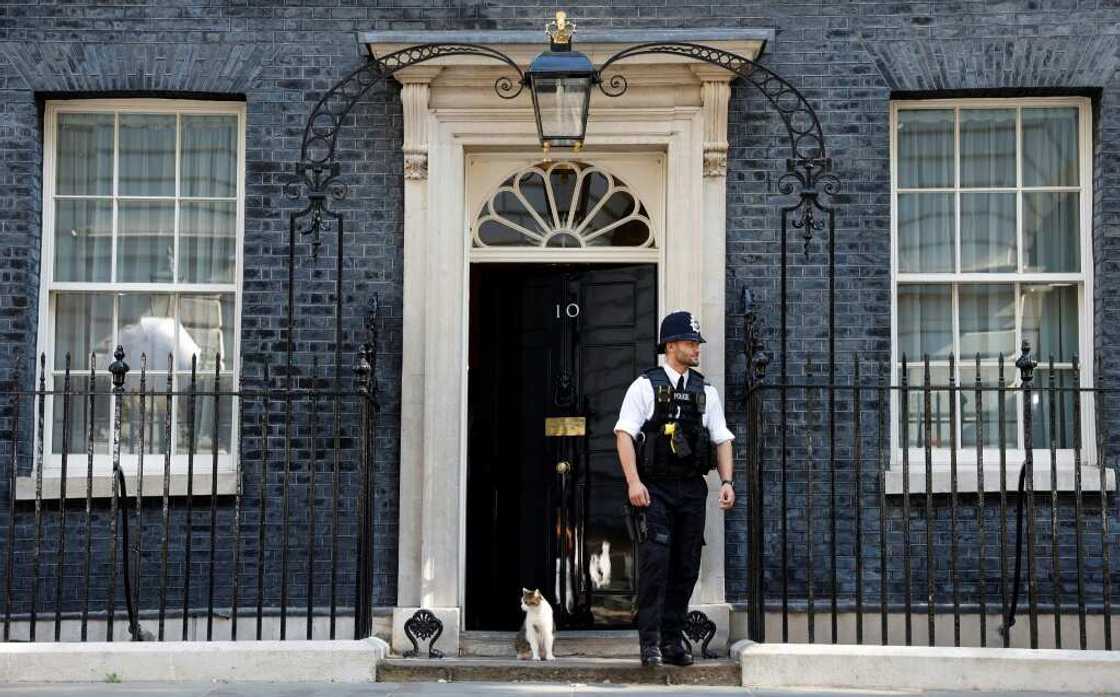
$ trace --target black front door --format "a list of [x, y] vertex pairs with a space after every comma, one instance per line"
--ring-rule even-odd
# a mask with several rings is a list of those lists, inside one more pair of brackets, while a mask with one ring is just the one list
[[622, 515], [626, 492], [617, 459], [613, 429], [626, 388], [642, 369], [655, 364], [656, 306], [656, 265], [500, 265], [472, 265], [469, 357], [466, 624], [468, 629], [515, 629], [520, 619], [520, 588], [539, 588], [550, 600], [560, 627], [626, 627], [632, 624], [636, 566]]

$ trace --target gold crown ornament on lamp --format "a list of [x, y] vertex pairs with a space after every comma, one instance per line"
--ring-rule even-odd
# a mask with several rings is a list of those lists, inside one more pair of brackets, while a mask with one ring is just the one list
[[567, 21], [567, 16], [565, 11], [558, 11], [555, 16], [555, 20], [546, 25], [546, 33], [550, 40], [551, 44], [556, 45], [570, 44], [572, 36], [576, 28], [575, 24]]
[[550, 40], [549, 49], [538, 55], [530, 65], [524, 76], [524, 82], [530, 89], [539, 136], [546, 159], [551, 148], [569, 148], [577, 152], [581, 149], [585, 135], [591, 86], [599, 82], [598, 73], [586, 55], [572, 49], [572, 38], [576, 25], [569, 21], [565, 12], [556, 12], [556, 18], [545, 27]]

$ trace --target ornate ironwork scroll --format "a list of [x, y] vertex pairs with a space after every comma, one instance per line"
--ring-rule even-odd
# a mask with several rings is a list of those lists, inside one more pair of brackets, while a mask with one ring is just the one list
[[296, 244], [300, 239], [310, 238], [312, 259], [317, 259], [324, 234], [333, 230], [337, 241], [335, 252], [335, 390], [340, 387], [342, 369], [342, 324], [344, 237], [344, 215], [330, 207], [329, 200], [340, 201], [348, 196], [348, 187], [340, 180], [341, 168], [337, 159], [337, 137], [347, 117], [359, 101], [375, 86], [401, 69], [438, 58], [459, 55], [483, 56], [505, 64], [517, 75], [500, 77], [493, 86], [499, 97], [514, 99], [523, 89], [523, 72], [514, 60], [503, 53], [485, 46], [463, 43], [420, 45], [403, 49], [379, 58], [371, 58], [345, 76], [319, 99], [308, 118], [305, 126], [295, 178], [285, 186], [285, 195], [292, 200], [306, 200], [306, 207], [290, 214], [288, 249], [288, 286], [286, 320], [287, 339], [285, 370], [287, 387], [291, 387], [294, 345]]
[[684, 632], [685, 641], [691, 651], [693, 643], [702, 641], [701, 648], [701, 655], [706, 659], [715, 659], [720, 655], [708, 648], [709, 644], [715, 636], [717, 629], [716, 624], [702, 611], [695, 610], [687, 613]]
[[684, 42], [652, 42], [637, 45], [621, 50], [606, 60], [599, 68], [601, 92], [609, 96], [619, 96], [627, 90], [626, 78], [617, 73], [607, 77], [602, 77], [616, 62], [636, 56], [648, 54], [670, 54], [716, 65], [734, 73], [759, 90], [783, 120], [789, 134], [790, 157], [796, 161], [827, 161], [823, 131], [815, 111], [802, 94], [785, 79], [763, 66], [743, 56], [709, 46]]
[[444, 628], [441, 620], [433, 613], [426, 609], [419, 609], [404, 623], [404, 631], [413, 648], [401, 654], [407, 659], [419, 656], [419, 647], [418, 640], [428, 640], [428, 658], [443, 658], [444, 654], [434, 646], [442, 634]]

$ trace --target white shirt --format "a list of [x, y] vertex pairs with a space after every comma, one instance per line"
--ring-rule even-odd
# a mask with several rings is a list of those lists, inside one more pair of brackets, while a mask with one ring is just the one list
[[[654, 416], [655, 396], [651, 380], [641, 375], [629, 386], [621, 406], [619, 419], [614, 428], [614, 432], [623, 431], [635, 439], [645, 422]], [[711, 443], [718, 444], [735, 439], [734, 435], [727, 427], [723, 407], [715, 388], [705, 384], [706, 405], [702, 421], [703, 426], [709, 430]], [[681, 376], [665, 364], [663, 368], [670, 380], [671, 385], [675, 386]], [[685, 385], [690, 378], [685, 374]]]

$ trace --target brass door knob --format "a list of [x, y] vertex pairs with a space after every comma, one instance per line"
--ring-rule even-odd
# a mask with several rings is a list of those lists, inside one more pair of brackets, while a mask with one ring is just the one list
[[569, 472], [571, 468], [571, 464], [566, 461], [561, 461], [556, 464], [556, 472], [561, 475], [565, 474]]

